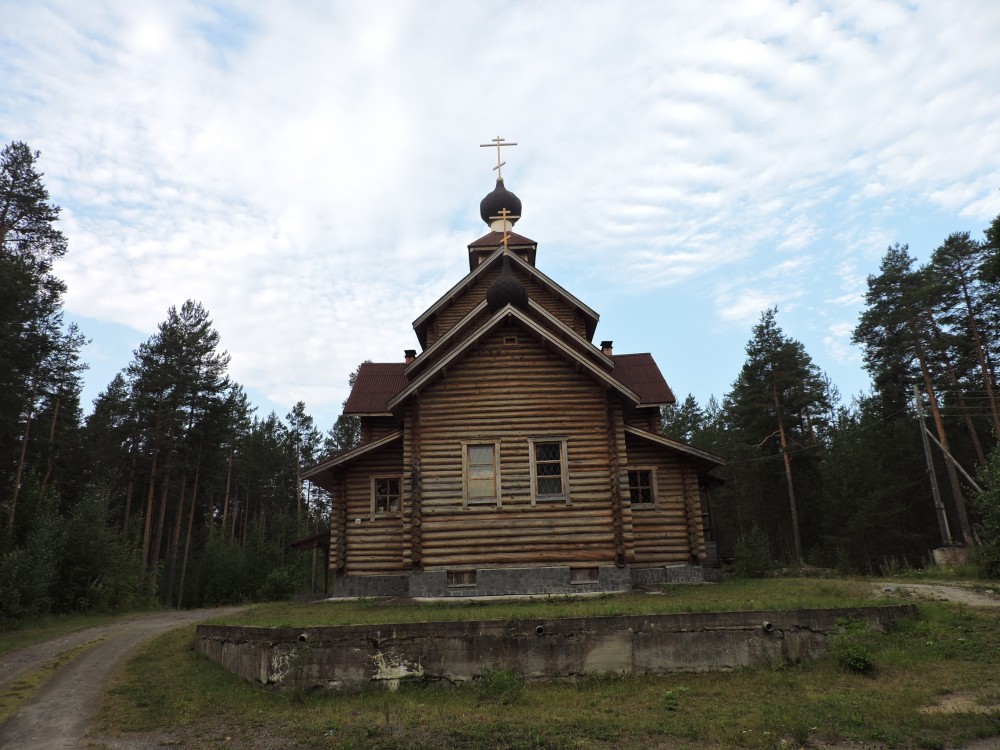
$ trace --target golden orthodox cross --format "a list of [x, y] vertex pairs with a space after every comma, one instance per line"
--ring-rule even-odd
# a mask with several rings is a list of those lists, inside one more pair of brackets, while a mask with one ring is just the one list
[[492, 168], [498, 172], [498, 179], [502, 179], [501, 167], [505, 165], [505, 162], [501, 161], [501, 147], [510, 146], [516, 146], [517, 142], [506, 142], [505, 139], [498, 135], [495, 139], [491, 139], [491, 143], [484, 144], [480, 144], [480, 147], [491, 147], [495, 145], [497, 149], [497, 166]]
[[518, 219], [521, 217], [513, 215], [507, 208], [503, 208], [499, 211], [499, 215], [495, 217], [490, 217], [491, 221], [502, 219], [503, 221], [503, 235], [502, 242], [504, 249], [504, 253], [508, 254], [508, 244], [510, 219]]

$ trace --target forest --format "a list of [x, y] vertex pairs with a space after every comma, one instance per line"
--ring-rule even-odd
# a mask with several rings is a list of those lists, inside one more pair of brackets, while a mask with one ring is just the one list
[[[228, 376], [229, 357], [206, 309], [194, 300], [170, 308], [154, 334], [134, 351], [132, 360], [101, 392], [86, 416], [81, 400], [86, 334], [64, 320], [65, 283], [54, 274], [54, 263], [67, 252], [67, 240], [58, 227], [60, 208], [51, 201], [38, 168], [40, 154], [15, 141], [0, 152], [0, 625], [48, 613], [127, 610], [151, 606], [187, 607], [285, 598], [308, 590], [321, 565], [315, 550], [292, 549], [291, 542], [325, 530], [330, 498], [300, 477], [301, 469], [329, 453], [352, 448], [360, 440], [356, 419], [342, 416], [324, 433], [299, 401], [286, 415], [258, 415], [242, 387]], [[870, 391], [847, 404], [800, 343], [781, 331], [778, 309], [764, 310], [746, 345], [746, 361], [727, 394], [700, 406], [692, 396], [663, 410], [663, 432], [728, 458], [711, 497], [712, 532], [726, 561], [815, 565], [843, 572], [882, 573], [928, 563], [929, 549], [951, 545], [969, 548], [985, 576], [1000, 577], [1000, 396], [997, 392], [994, 340], [1000, 338], [1000, 215], [980, 240], [960, 231], [947, 237], [925, 265], [918, 265], [904, 244], [888, 248], [868, 290], [854, 336], [872, 380]]]

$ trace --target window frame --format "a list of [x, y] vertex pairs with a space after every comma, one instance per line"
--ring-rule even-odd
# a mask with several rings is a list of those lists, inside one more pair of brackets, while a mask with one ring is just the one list
[[[658, 500], [656, 466], [649, 466], [641, 465], [639, 466], [630, 466], [626, 467], [626, 475], [627, 479], [626, 488], [628, 490], [630, 503], [631, 507], [641, 509], [659, 509]], [[650, 478], [650, 502], [633, 502], [631, 499], [632, 493], [631, 472], [649, 472]]]
[[[501, 444], [499, 440], [482, 439], [462, 441], [462, 461], [463, 507], [478, 506], [493, 506], [502, 507], [501, 488], [500, 449]], [[494, 497], [472, 497], [470, 493], [470, 448], [489, 445], [493, 449], [494, 487]]]
[[[403, 497], [403, 479], [401, 475], [385, 474], [371, 475], [370, 482], [370, 511], [371, 519], [374, 520], [381, 518], [397, 518], [401, 516]], [[382, 511], [377, 510], [378, 502], [377, 485], [380, 480], [395, 480], [398, 484], [398, 509], [394, 511], [390, 510]]]
[[[541, 503], [557, 502], [561, 501], [568, 505], [572, 505], [569, 487], [568, 460], [568, 438], [564, 436], [540, 436], [527, 438], [528, 445], [531, 499], [532, 506]], [[560, 451], [560, 461], [562, 492], [557, 494], [539, 494], [537, 486], [538, 477], [536, 463], [537, 446], [541, 444], [558, 444]]]

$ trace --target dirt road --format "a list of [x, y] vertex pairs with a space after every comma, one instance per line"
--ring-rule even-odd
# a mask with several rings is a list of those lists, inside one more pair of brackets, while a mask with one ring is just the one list
[[82, 747], [84, 735], [113, 673], [122, 666], [138, 645], [163, 632], [192, 623], [233, 612], [239, 608], [169, 612], [138, 616], [71, 634], [0, 657], [0, 692], [7, 690], [21, 675], [39, 668], [67, 651], [83, 644], [98, 642], [61, 668], [34, 698], [0, 728], [0, 750], [35, 750]]
[[910, 593], [922, 598], [939, 601], [958, 603], [973, 607], [990, 608], [1000, 607], [1000, 597], [993, 590], [985, 591], [955, 584], [917, 583], [881, 583], [876, 585], [881, 593]]

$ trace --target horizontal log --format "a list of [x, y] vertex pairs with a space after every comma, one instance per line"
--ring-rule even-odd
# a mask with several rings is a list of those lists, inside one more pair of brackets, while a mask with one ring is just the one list
[[458, 554], [424, 554], [423, 561], [425, 566], [434, 565], [444, 566], [454, 563], [476, 566], [489, 564], [496, 565], [508, 564], [525, 565], [544, 563], [551, 565], [578, 565], [582, 563], [613, 563], [614, 555], [606, 550], [577, 552], [570, 555], [563, 551], [540, 551], [529, 554], [507, 553], [482, 554], [481, 549], [479, 554], [464, 553]]

